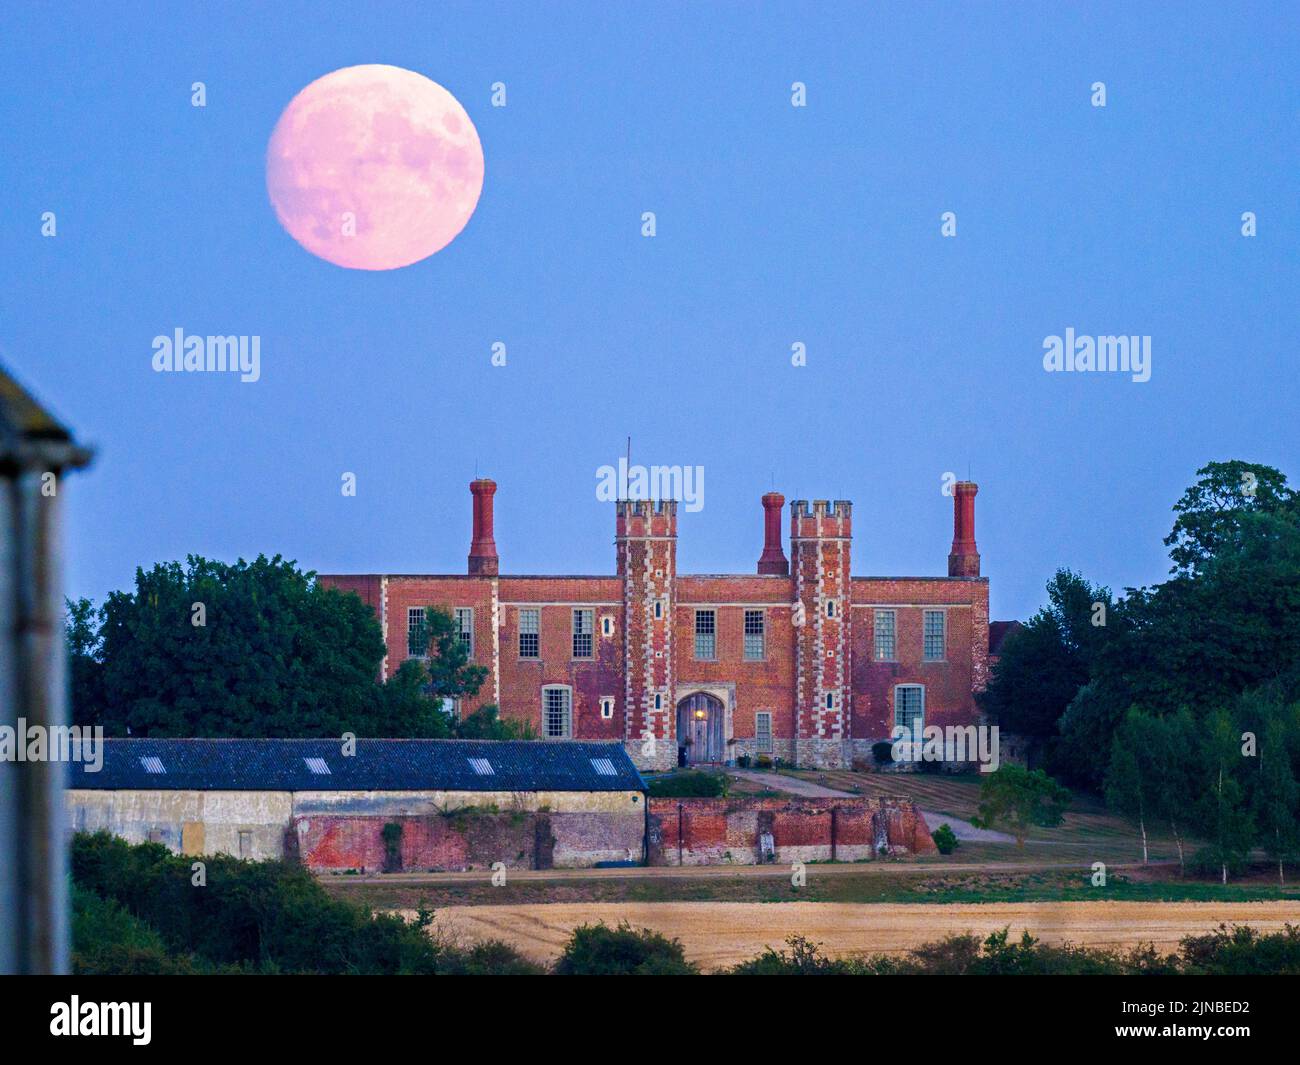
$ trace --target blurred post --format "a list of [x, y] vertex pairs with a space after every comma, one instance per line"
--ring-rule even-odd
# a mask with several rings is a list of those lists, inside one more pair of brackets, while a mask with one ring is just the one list
[[[0, 367], [0, 726], [14, 729], [16, 751], [26, 749], [28, 727], [51, 729], [65, 724], [67, 698], [59, 534], [64, 472], [87, 465], [91, 454], [77, 445], [71, 435]], [[65, 816], [62, 795], [67, 765], [49, 760], [32, 762], [0, 759], [0, 973], [62, 973], [68, 970], [68, 941]]]

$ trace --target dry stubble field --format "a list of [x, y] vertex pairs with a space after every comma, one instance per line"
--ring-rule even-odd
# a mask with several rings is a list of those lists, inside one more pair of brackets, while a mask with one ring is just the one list
[[1046, 942], [1124, 948], [1148, 941], [1171, 953], [1183, 936], [1208, 932], [1221, 923], [1249, 924], [1260, 931], [1276, 931], [1288, 922], [1300, 923], [1300, 903], [1294, 900], [1254, 902], [1057, 902], [958, 904], [853, 904], [806, 902], [756, 903], [670, 902], [654, 903], [566, 903], [508, 906], [456, 906], [437, 910], [435, 927], [465, 940], [502, 939], [538, 961], [555, 959], [575, 926], [601, 921], [613, 925], [625, 920], [682, 940], [687, 957], [708, 969], [731, 965], [761, 953], [765, 946], [782, 947], [786, 938], [795, 933], [821, 943], [827, 953], [840, 956], [903, 952], [951, 933], [974, 932], [983, 936], [1009, 926], [1014, 937], [1026, 930]]

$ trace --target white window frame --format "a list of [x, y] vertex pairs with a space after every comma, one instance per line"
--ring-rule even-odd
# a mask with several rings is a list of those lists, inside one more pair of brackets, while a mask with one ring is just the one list
[[[718, 634], [717, 613], [716, 609], [706, 608], [697, 608], [694, 613], [694, 635], [693, 648], [695, 661], [718, 661], [717, 638]], [[704, 655], [700, 654], [702, 636], [710, 641], [708, 645], [711, 649], [711, 653]], [[701, 622], [706, 616], [710, 619], [708, 632], [700, 632]]]
[[[924, 609], [922, 620], [922, 660], [926, 662], [941, 662], [946, 660], [946, 640], [947, 634], [946, 611], [939, 609]], [[940, 643], [940, 652], [937, 656], [930, 654], [929, 641], [936, 636]], [[928, 633], [930, 619], [935, 617], [939, 618], [939, 632], [935, 634]]]
[[[472, 607], [455, 607], [453, 613], [458, 637], [462, 645], [466, 647], [468, 656], [472, 659], [474, 655], [474, 611]], [[465, 626], [466, 621], [468, 622], [468, 630]]]
[[411, 639], [418, 629], [426, 627], [426, 607], [407, 607], [407, 657], [424, 659], [428, 657], [427, 628], [425, 633], [426, 641], [422, 650], [416, 651], [411, 651]]
[[[920, 706], [918, 714], [910, 719], [908, 726], [912, 733], [908, 738], [910, 742], [917, 743], [922, 742], [925, 724], [926, 706], [926, 685], [911, 683], [894, 685], [894, 699], [893, 714], [895, 731], [905, 724], [900, 718], [900, 692], [904, 690], [912, 690], [919, 691]], [[919, 728], [912, 725], [919, 721]]]
[[600, 715], [603, 720], [610, 720], [614, 717], [615, 697], [611, 696], [600, 696]]
[[[564, 740], [572, 738], [573, 728], [573, 690], [571, 686], [554, 684], [555, 685], [544, 685], [541, 690], [542, 694], [541, 724], [543, 738], [549, 740]], [[565, 719], [561, 733], [552, 733], [551, 728], [550, 709], [548, 705], [548, 695], [552, 692], [561, 693]]]
[[[531, 661], [540, 659], [540, 642], [541, 612], [540, 608], [520, 608], [518, 612], [518, 657], [523, 660]], [[533, 637], [534, 648], [532, 653], [525, 653], [523, 640], [526, 635]], [[525, 616], [531, 616], [531, 631], [525, 628]]]
[[605, 614], [601, 616], [601, 629], [603, 638], [610, 638], [614, 636], [615, 628], [615, 621], [613, 615]]
[[[766, 610], [748, 608], [744, 610], [742, 621], [743, 657], [745, 661], [762, 661], [766, 659]], [[750, 620], [756, 615], [758, 622], [758, 631], [750, 633]], [[757, 640], [757, 652], [753, 654], [753, 645], [750, 640]]]
[[771, 754], [773, 750], [773, 742], [772, 725], [773, 715], [771, 711], [757, 711], [755, 715], [755, 750], [757, 754]]
[[[573, 608], [571, 627], [572, 632], [571, 645], [571, 657], [575, 660], [588, 660], [594, 658], [594, 608]], [[588, 651], [584, 654], [579, 653], [579, 637], [586, 637]]]
[[[873, 634], [873, 660], [879, 662], [897, 662], [897, 650], [898, 612], [893, 609], [878, 609], [874, 611]], [[886, 636], [889, 642], [889, 655], [882, 655], [882, 639]], [[882, 632], [881, 620], [885, 617], [889, 617], [889, 632]]]

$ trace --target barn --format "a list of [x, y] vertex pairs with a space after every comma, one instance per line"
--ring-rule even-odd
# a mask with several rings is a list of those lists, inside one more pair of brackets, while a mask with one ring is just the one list
[[621, 744], [580, 742], [363, 739], [347, 742], [325, 739], [105, 739], [102, 766], [70, 765], [66, 803], [68, 823], [73, 832], [106, 830], [133, 842], [158, 841], [177, 853], [199, 856], [221, 853], [256, 860], [285, 857], [319, 871], [395, 872], [488, 869], [501, 862], [508, 869], [575, 867], [645, 860], [646, 786]]

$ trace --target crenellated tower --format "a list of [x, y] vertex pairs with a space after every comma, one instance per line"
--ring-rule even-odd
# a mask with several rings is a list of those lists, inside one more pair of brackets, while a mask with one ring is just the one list
[[796, 646], [795, 723], [795, 755], [798, 765], [832, 768], [848, 765], [846, 750], [851, 712], [850, 629], [851, 607], [851, 502], [795, 500], [791, 504], [791, 563], [795, 584], [795, 642]]
[[675, 726], [673, 622], [676, 599], [676, 501], [620, 500], [616, 502], [617, 572], [623, 583], [625, 700], [624, 705], [624, 744], [636, 764], [642, 769], [666, 769], [677, 765]]

